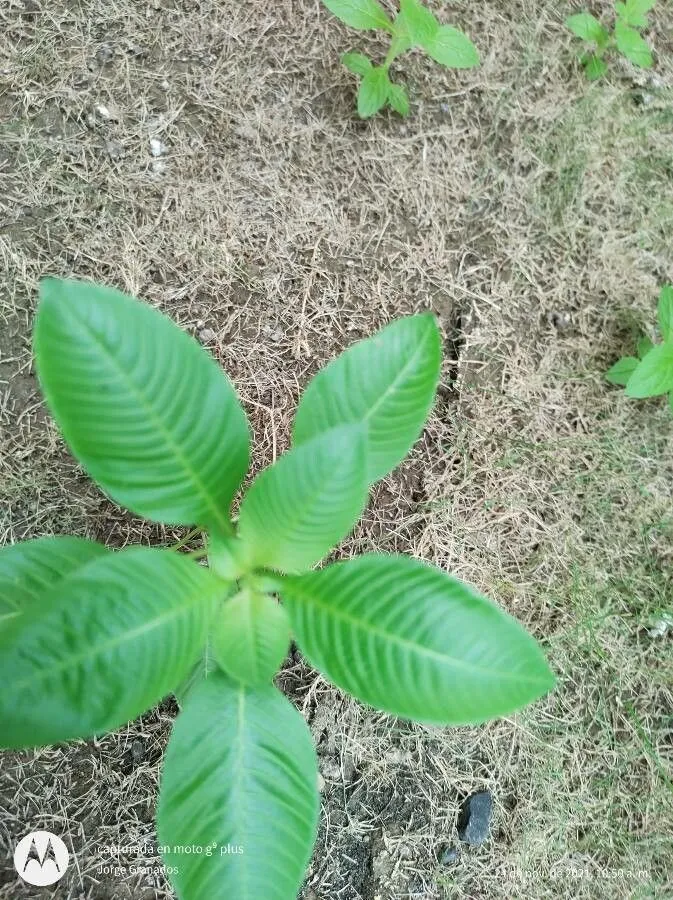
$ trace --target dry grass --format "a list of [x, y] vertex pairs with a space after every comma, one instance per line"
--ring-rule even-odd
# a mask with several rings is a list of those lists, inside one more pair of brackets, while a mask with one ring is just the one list
[[[267, 462], [285, 447], [299, 387], [337, 349], [399, 314], [432, 308], [446, 337], [445, 376], [434, 416], [408, 463], [376, 489], [364, 521], [343, 552], [392, 548], [432, 560], [485, 589], [545, 641], [560, 682], [553, 696], [518, 715], [477, 729], [431, 730], [391, 720], [346, 700], [292, 659], [281, 682], [308, 717], [319, 747], [325, 785], [323, 825], [305, 897], [320, 900], [431, 898], [662, 898], [671, 895], [670, 835], [673, 822], [671, 633], [653, 638], [651, 628], [672, 612], [673, 428], [664, 404], [627, 402], [600, 374], [652, 324], [657, 286], [673, 276], [673, 9], [660, 1], [649, 35], [659, 54], [655, 74], [639, 73], [618, 61], [605, 82], [589, 86], [573, 62], [572, 42], [560, 24], [568, 8], [543, 0], [443, 4], [442, 16], [465, 27], [482, 50], [482, 68], [454, 76], [415, 54], [399, 66], [412, 92], [413, 115], [406, 123], [387, 113], [368, 124], [352, 119], [353, 83], [337, 62], [340, 51], [379, 43], [333, 24], [313, 0], [255, 2], [10, 2], [0, 10], [0, 256], [4, 271], [0, 293], [0, 542], [59, 531], [89, 534], [116, 546], [173, 537], [114, 508], [76, 469], [41, 408], [30, 370], [29, 333], [37, 280], [45, 273], [96, 277], [157, 303], [190, 331], [213, 330], [208, 346], [234, 378], [254, 423], [258, 463]], [[152, 811], [160, 757], [174, 709], [169, 704], [104, 740], [3, 758], [0, 841], [6, 851], [25, 830], [42, 825], [69, 835], [78, 861], [53, 897], [158, 899], [169, 895], [160, 875], [134, 875], [128, 870], [96, 877], [107, 845], [153, 840]], [[449, 868], [437, 861], [452, 842], [460, 797], [483, 786], [495, 793], [495, 817], [490, 841]], [[8, 867], [0, 872], [0, 900], [29, 896]], [[152, 137], [167, 146], [158, 166], [149, 153]], [[145, 741], [142, 760], [128, 755], [136, 738]]]

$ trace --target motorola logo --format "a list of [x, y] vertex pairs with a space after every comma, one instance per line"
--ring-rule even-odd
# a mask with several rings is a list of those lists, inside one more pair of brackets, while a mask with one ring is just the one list
[[28, 834], [19, 841], [14, 852], [14, 865], [21, 878], [28, 883], [35, 886], [45, 886], [53, 884], [63, 877], [69, 862], [69, 855], [65, 844], [61, 838], [47, 831], [37, 831]]

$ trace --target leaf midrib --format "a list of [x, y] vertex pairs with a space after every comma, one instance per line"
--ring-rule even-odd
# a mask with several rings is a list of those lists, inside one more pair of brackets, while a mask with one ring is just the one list
[[196, 469], [193, 468], [180, 445], [174, 438], [154, 409], [142, 390], [128, 376], [106, 344], [93, 328], [85, 321], [75, 316], [71, 316], [71, 320], [89, 335], [101, 350], [119, 376], [147, 414], [149, 419], [156, 427], [174, 453], [184, 470], [190, 477], [199, 494], [213, 513], [218, 524], [223, 527], [226, 534], [231, 533], [231, 525], [228, 519], [216, 505]]
[[410, 357], [404, 365], [398, 372], [394, 379], [371, 407], [365, 415], [363, 421], [368, 422], [378, 409], [397, 388], [399, 382], [404, 379], [409, 368], [415, 364], [420, 354], [425, 348], [432, 331], [429, 327]]
[[343, 610], [319, 601], [314, 595], [293, 589], [296, 593], [300, 594], [313, 606], [327, 612], [332, 616], [352, 625], [362, 631], [370, 633], [392, 644], [396, 644], [409, 652], [414, 652], [422, 656], [440, 661], [445, 665], [484, 676], [492, 676], [520, 683], [541, 684], [546, 683], [544, 679], [518, 676], [510, 672], [505, 672], [469, 663], [441, 653], [409, 640], [393, 634], [375, 626], [364, 625], [362, 620], [348, 614]]
[[14, 685], [13, 689], [18, 691], [36, 682], [42, 681], [46, 678], [74, 667], [87, 660], [95, 658], [103, 653], [134, 639], [140, 635], [150, 632], [163, 624], [188, 613], [202, 598], [200, 594], [195, 594], [195, 598], [163, 615], [151, 620], [136, 628], [122, 633], [115, 638], [104, 643], [88, 647], [86, 652], [70, 656], [60, 664], [47, 669], [32, 672], [30, 677]]
[[[287, 543], [289, 535], [299, 530], [301, 534], [305, 534], [305, 522], [308, 509], [315, 509], [320, 499], [325, 495], [326, 485], [333, 484], [339, 474], [353, 464], [353, 456], [349, 454], [350, 448], [344, 447], [344, 451], [332, 465], [328, 467], [328, 471], [305, 496], [301, 510], [296, 504], [293, 508], [293, 512], [283, 520], [283, 526], [279, 541]], [[271, 551], [268, 555], [268, 559], [258, 558], [258, 565], [263, 566], [276, 567], [283, 572], [282, 559], [288, 552], [284, 548], [280, 554], [281, 564], [279, 565], [278, 543], [268, 545], [268, 534], [257, 535], [258, 543], [258, 554], [262, 555], [265, 547]], [[360, 449], [361, 464], [363, 488], [362, 507], [366, 500], [366, 463], [363, 445]], [[311, 563], [303, 565], [299, 568], [310, 568]], [[296, 449], [302, 449], [308, 446], [307, 442]], [[321, 441], [325, 435], [319, 435], [317, 440]], [[319, 533], [319, 537], [324, 537], [324, 530]], [[263, 510], [263, 504], [258, 502], [259, 508]], [[359, 431], [356, 439], [360, 440]], [[295, 542], [290, 542], [291, 549]], [[281, 489], [286, 484], [281, 483]], [[276, 490], [277, 496], [280, 491]]]
[[[241, 816], [236, 816], [235, 834], [239, 834], [239, 829], [244, 833], [246, 840], [241, 844], [245, 848], [248, 834], [246, 824], [248, 820], [247, 805], [245, 801], [246, 794], [244, 788], [247, 771], [245, 765], [245, 689], [241, 683], [238, 687], [236, 736], [238, 740], [238, 749], [234, 768], [236, 775], [233, 782], [237, 789], [234, 794], [241, 797], [243, 802], [233, 803], [234, 809], [238, 812], [243, 811]], [[249, 875], [247, 865], [244, 858], [242, 868], [244, 883], [242, 896], [244, 900], [250, 897], [249, 886]]]

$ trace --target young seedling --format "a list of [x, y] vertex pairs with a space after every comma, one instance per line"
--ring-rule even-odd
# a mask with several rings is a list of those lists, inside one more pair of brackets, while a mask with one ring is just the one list
[[294, 420], [291, 449], [258, 475], [243, 496], [235, 523], [230, 508], [248, 468], [250, 436], [245, 414], [227, 377], [194, 339], [153, 308], [112, 289], [77, 281], [45, 280], [33, 333], [37, 373], [46, 400], [75, 456], [110, 497], [142, 517], [174, 525], [198, 525], [207, 547], [190, 552], [141, 546], [115, 551], [80, 537], [42, 537], [0, 550], [0, 747], [25, 748], [88, 737], [120, 727], [174, 691], [182, 703], [165, 755], [157, 813], [159, 848], [181, 900], [295, 900], [316, 836], [319, 805], [316, 756], [305, 720], [272, 683], [292, 640], [329, 680], [362, 701], [396, 716], [442, 725], [475, 723], [510, 713], [549, 691], [555, 682], [540, 648], [516, 621], [473, 589], [441, 570], [409, 557], [375, 553], [314, 567], [348, 533], [365, 507], [369, 486], [395, 468], [418, 438], [432, 404], [440, 372], [440, 336], [432, 314], [405, 317], [344, 352], [315, 376], [304, 392]]
[[648, 337], [641, 338], [638, 344], [637, 351], [638, 356], [623, 357], [609, 369], [605, 376], [609, 382], [625, 387], [627, 396], [635, 398], [647, 398], [668, 394], [669, 404], [673, 411], [673, 284], [662, 287], [658, 303], [658, 322], [663, 341], [654, 345]]
[[654, 62], [651, 51], [639, 30], [648, 26], [647, 12], [655, 5], [655, 0], [627, 0], [615, 3], [615, 23], [613, 34], [595, 17], [588, 13], [573, 15], [566, 20], [566, 25], [577, 36], [591, 46], [580, 58], [589, 79], [596, 80], [605, 74], [608, 68], [604, 58], [609, 52], [615, 50], [642, 68], [650, 68]]
[[436, 61], [450, 68], [469, 68], [479, 65], [479, 56], [475, 47], [467, 36], [452, 26], [440, 24], [432, 12], [418, 0], [401, 0], [399, 13], [393, 20], [376, 0], [323, 0], [324, 5], [336, 16], [352, 28], [363, 30], [379, 30], [387, 32], [392, 40], [383, 64], [377, 66], [361, 53], [347, 53], [341, 58], [344, 65], [354, 74], [361, 78], [357, 99], [357, 110], [361, 118], [371, 117], [387, 104], [403, 117], [409, 113], [409, 100], [405, 86], [390, 81], [390, 68], [395, 59], [414, 47], [421, 48]]

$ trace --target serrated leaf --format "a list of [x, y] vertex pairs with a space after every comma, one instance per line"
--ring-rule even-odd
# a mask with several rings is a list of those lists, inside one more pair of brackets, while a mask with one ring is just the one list
[[480, 61], [478, 51], [470, 39], [463, 33], [452, 26], [445, 25], [439, 27], [432, 37], [423, 43], [423, 49], [436, 61], [449, 68], [470, 68], [479, 65]]
[[605, 374], [606, 380], [615, 385], [625, 386], [638, 365], [639, 361], [636, 357], [623, 357], [610, 368]]
[[653, 63], [653, 59], [651, 51], [647, 43], [637, 30], [627, 25], [619, 18], [615, 25], [615, 34], [616, 44], [619, 51], [636, 65], [641, 68], [650, 68]]
[[434, 14], [418, 0], [400, 0], [400, 11], [394, 23], [396, 31], [403, 28], [412, 44], [423, 46], [433, 38], [440, 26]]
[[0, 746], [15, 748], [45, 745], [113, 730], [142, 713], [174, 689], [191, 672], [204, 642], [215, 596], [221, 589], [221, 582], [188, 557], [173, 552], [138, 547], [93, 558], [30, 603], [30, 613], [10, 622], [0, 635]]
[[661, 290], [659, 297], [657, 311], [659, 325], [664, 342], [673, 340], [673, 285], [665, 285]]
[[371, 30], [382, 29], [390, 31], [392, 28], [392, 24], [384, 9], [374, 0], [323, 0], [324, 4], [330, 12], [352, 28], [363, 30]]
[[366, 703], [393, 714], [425, 722], [441, 724], [474, 723], [512, 712], [553, 688], [554, 680], [540, 648], [516, 621], [471, 588], [439, 570], [407, 557], [372, 555], [339, 562], [307, 575], [284, 578], [279, 588], [298, 644], [308, 660], [334, 683]]
[[109, 552], [103, 545], [77, 537], [57, 536], [35, 539], [0, 548], [0, 628], [24, 611], [31, 603], [87, 562]]
[[389, 80], [387, 70], [383, 67], [374, 67], [363, 78], [359, 87], [357, 99], [357, 107], [359, 116], [364, 119], [370, 117], [383, 108], [388, 98]]
[[599, 57], [595, 54], [589, 54], [583, 61], [585, 72], [589, 80], [595, 81], [602, 77], [607, 72], [608, 67], [604, 60]]
[[609, 34], [597, 18], [588, 13], [582, 13], [568, 17], [566, 20], [566, 26], [577, 36], [583, 40], [596, 43], [599, 46], [603, 46], [609, 37]]
[[367, 424], [367, 476], [370, 484], [383, 477], [401, 461], [419, 437], [433, 402], [440, 371], [441, 341], [434, 315], [423, 314], [397, 320], [374, 336], [352, 346], [321, 370], [308, 385], [298, 407], [293, 430], [294, 445], [299, 445], [339, 424]]
[[349, 69], [352, 73], [361, 76], [365, 76], [373, 67], [371, 61], [361, 53], [351, 52], [342, 55], [341, 60], [344, 66]]
[[212, 653], [218, 665], [232, 678], [250, 685], [267, 684], [271, 682], [286, 655], [290, 641], [290, 627], [287, 613], [274, 597], [254, 590], [245, 588], [225, 603], [218, 610], [211, 629]]
[[406, 117], [409, 113], [410, 108], [408, 95], [403, 85], [397, 84], [391, 84], [389, 90], [388, 101], [391, 107], [401, 116]]
[[656, 0], [626, 0], [626, 3], [621, 2], [615, 3], [615, 9], [617, 14], [627, 25], [644, 28], [648, 25], [648, 18], [647, 13], [654, 7]]
[[[294, 900], [299, 890], [316, 836], [319, 805], [317, 789], [317, 762], [311, 736], [303, 718], [273, 685], [252, 688], [232, 683], [223, 673], [216, 673], [194, 690], [176, 721], [165, 755], [157, 814], [158, 837], [165, 866], [176, 869], [172, 879], [183, 900]], [[211, 856], [203, 852], [184, 853], [184, 847], [215, 848]]]
[[667, 393], [673, 388], [673, 343], [665, 343], [654, 346], [640, 362], [627, 382], [626, 389], [627, 396], [635, 398], [644, 398], [656, 396]]
[[227, 377], [196, 341], [158, 311], [115, 290], [90, 283], [49, 279], [42, 282], [34, 339], [38, 375], [45, 398], [70, 447], [88, 472], [114, 500], [148, 519], [176, 524], [216, 524], [229, 529], [227, 514], [232, 499], [248, 467], [249, 433], [245, 414]]
[[249, 566], [287, 572], [300, 572], [311, 568], [348, 534], [364, 510], [367, 497], [367, 430], [361, 423], [333, 428], [320, 434], [282, 455], [275, 464], [261, 472], [244, 497], [239, 511], [238, 532]]

